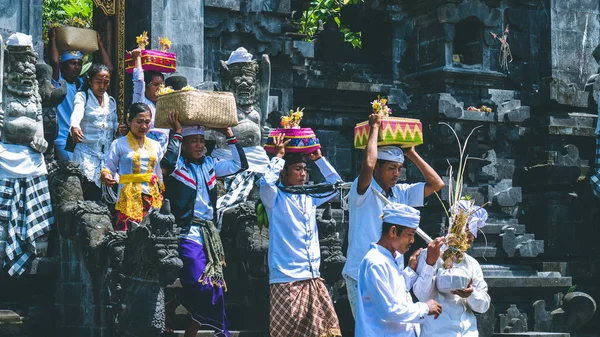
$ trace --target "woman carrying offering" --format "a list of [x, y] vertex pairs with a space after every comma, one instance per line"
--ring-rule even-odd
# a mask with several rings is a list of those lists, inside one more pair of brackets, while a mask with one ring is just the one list
[[[115, 140], [112, 144], [101, 173], [101, 182], [108, 186], [112, 186], [118, 182], [119, 189], [115, 208], [117, 212], [117, 219], [114, 230], [127, 230], [129, 221], [140, 222], [151, 207], [161, 208], [163, 198], [161, 194], [162, 184], [162, 172], [159, 165], [162, 157], [162, 153], [159, 143], [146, 136], [150, 128], [151, 116], [150, 108], [144, 103], [135, 103], [130, 106], [127, 115], [127, 119], [130, 130], [126, 137]], [[118, 172], [119, 178], [114, 177]]]
[[162, 153], [166, 152], [166, 150], [169, 140], [169, 129], [154, 128], [154, 122], [156, 114], [156, 103], [158, 100], [158, 92], [164, 81], [164, 76], [162, 73], [155, 71], [143, 71], [142, 64], [141, 53], [142, 49], [138, 48], [130, 52], [135, 61], [135, 67], [133, 70], [133, 92], [132, 103], [144, 103], [150, 108], [151, 116], [151, 122], [149, 131], [147, 137], [157, 141], [161, 146]]
[[115, 100], [107, 92], [110, 82], [110, 69], [104, 64], [93, 64], [88, 73], [87, 84], [84, 89], [76, 94], [74, 99], [70, 130], [75, 146], [72, 160], [80, 164], [80, 169], [89, 181], [93, 182], [99, 189], [93, 188], [86, 193], [90, 199], [99, 199], [100, 193], [100, 172], [104, 164], [104, 157], [116, 135], [118, 130], [121, 135], [126, 132], [126, 125], [118, 125]]

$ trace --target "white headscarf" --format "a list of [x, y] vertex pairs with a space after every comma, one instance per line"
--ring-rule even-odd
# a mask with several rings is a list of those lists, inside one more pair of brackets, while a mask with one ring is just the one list
[[229, 65], [235, 63], [251, 62], [252, 60], [253, 55], [247, 51], [244, 47], [240, 47], [231, 53], [229, 58], [226, 63]]
[[393, 146], [383, 146], [378, 148], [378, 150], [377, 159], [395, 162], [402, 164], [404, 161], [404, 156], [403, 152], [399, 147]]
[[386, 222], [411, 228], [415, 229], [419, 227], [420, 216], [420, 212], [414, 208], [410, 206], [402, 204], [394, 203], [386, 205], [383, 209], [383, 213], [382, 218], [384, 222]]
[[183, 126], [182, 131], [182, 136], [184, 137], [194, 135], [204, 135], [204, 127], [200, 126]]
[[477, 233], [480, 228], [484, 227], [486, 222], [488, 218], [488, 212], [483, 208], [474, 204], [472, 201], [466, 200], [459, 200], [458, 207], [468, 212], [472, 212], [473, 210], [477, 210], [468, 218], [468, 225], [469, 231], [476, 239]]

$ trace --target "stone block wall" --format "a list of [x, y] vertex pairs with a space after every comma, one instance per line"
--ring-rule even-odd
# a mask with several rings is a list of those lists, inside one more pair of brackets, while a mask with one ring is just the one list
[[[550, 16], [549, 32], [543, 32], [549, 39], [543, 42], [540, 52], [548, 56], [540, 58], [549, 63], [551, 72], [548, 76], [561, 79], [570, 84], [574, 84], [577, 88], [582, 89], [589, 77], [593, 74], [597, 73], [598, 65], [593, 58], [592, 53], [600, 41], [600, 22], [598, 18], [600, 11], [600, 5], [597, 1], [589, 0], [566, 1], [556, 0], [545, 1], [548, 6], [545, 14]], [[542, 76], [547, 75], [542, 72]]]
[[105, 281], [97, 278], [93, 278], [84, 262], [84, 258], [82, 253], [81, 240], [77, 240], [78, 236], [67, 238], [57, 235], [57, 253], [55, 257], [58, 263], [58, 272], [56, 276], [54, 311], [56, 315], [54, 325], [57, 335], [79, 337], [102, 337], [115, 336], [110, 329], [115, 327], [109, 324], [110, 320], [107, 316], [111, 312], [108, 307]]
[[0, 32], [5, 42], [10, 35], [16, 32], [24, 33], [32, 36], [33, 40], [34, 48], [39, 55], [43, 55], [42, 28], [41, 24], [42, 10], [42, 0], [5, 0], [0, 3]]

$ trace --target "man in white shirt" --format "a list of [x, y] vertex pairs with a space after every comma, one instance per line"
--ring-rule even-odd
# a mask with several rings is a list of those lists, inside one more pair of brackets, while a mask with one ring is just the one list
[[[341, 336], [339, 322], [327, 289], [320, 275], [320, 249], [316, 219], [316, 208], [336, 195], [332, 193], [320, 196], [289, 193], [286, 188], [304, 185], [307, 178], [306, 163], [303, 156], [298, 154], [285, 155], [285, 146], [290, 141], [284, 142], [283, 134], [274, 140], [276, 152], [260, 182], [260, 196], [265, 208], [269, 221], [269, 248], [268, 255], [270, 294], [270, 337], [300, 336], [304, 337]], [[305, 156], [313, 161], [320, 170], [327, 183], [334, 183], [341, 180], [340, 176], [318, 150]]]
[[[349, 226], [347, 260], [342, 273], [345, 278], [349, 301], [354, 315], [355, 312], [358, 270], [359, 265], [369, 248], [371, 243], [377, 241], [381, 233], [381, 221], [380, 217], [383, 207], [383, 202], [373, 193], [372, 188], [386, 196], [390, 201], [415, 207], [423, 206], [424, 198], [443, 188], [444, 184], [439, 176], [417, 153], [412, 147], [403, 152], [399, 147], [387, 146], [377, 148], [377, 140], [382, 118], [379, 114], [373, 114], [369, 117], [370, 131], [364, 159], [359, 176], [353, 183], [349, 193]], [[397, 183], [405, 157], [411, 160], [419, 169], [425, 178], [425, 183], [417, 183], [413, 184]]]
[[[428, 315], [433, 315], [436, 319], [442, 312], [442, 308], [435, 300], [430, 299], [425, 302], [413, 303], [409, 290], [411, 285], [406, 282], [412, 282], [416, 277], [415, 270], [420, 249], [411, 256], [409, 266], [402, 272], [402, 254], [406, 253], [414, 241], [414, 236], [420, 220], [419, 211], [409, 206], [391, 203], [383, 208], [383, 216], [382, 233], [377, 243], [372, 243], [371, 248], [359, 266], [355, 337], [373, 337], [386, 336], [393, 337], [418, 337], [419, 329], [419, 323], [423, 322]], [[436, 250], [439, 256], [439, 250], [432, 249], [432, 253]]]
[[[479, 264], [474, 258], [465, 253], [464, 258], [460, 263], [454, 263], [451, 269], [444, 269], [441, 258], [428, 256], [429, 247], [420, 254], [417, 271], [419, 276], [414, 284], [413, 291], [419, 300], [434, 299], [444, 306], [444, 314], [437, 321], [427, 317], [422, 328], [421, 337], [458, 337], [478, 337], [477, 323], [474, 312], [483, 313], [489, 309], [491, 299], [487, 292], [488, 287]], [[484, 226], [488, 216], [486, 210], [465, 200], [461, 200], [457, 206], [472, 214], [468, 221], [467, 234], [470, 245], [476, 237], [478, 229]], [[453, 276], [456, 280], [461, 276], [465, 276], [471, 279], [466, 288], [449, 291], [445, 288], [451, 283]]]

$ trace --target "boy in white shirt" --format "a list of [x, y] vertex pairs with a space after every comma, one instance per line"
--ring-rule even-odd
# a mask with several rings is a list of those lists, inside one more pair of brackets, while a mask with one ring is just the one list
[[[266, 173], [260, 181], [260, 196], [269, 219], [269, 250], [268, 254], [270, 295], [270, 337], [300, 336], [305, 337], [341, 337], [339, 322], [327, 289], [319, 273], [320, 263], [320, 249], [316, 219], [316, 208], [336, 195], [331, 193], [320, 197], [302, 194], [293, 194], [286, 191], [286, 187], [304, 186], [307, 176], [305, 157], [295, 154], [285, 156], [285, 146], [290, 141], [284, 142], [283, 134], [274, 139], [276, 154], [271, 160]], [[305, 156], [314, 162], [320, 170], [327, 183], [334, 183], [341, 180], [340, 176], [318, 150]]]
[[[365, 152], [365, 158], [359, 175], [353, 183], [349, 193], [349, 224], [347, 260], [342, 273], [345, 278], [349, 301], [354, 315], [355, 311], [358, 271], [359, 264], [369, 249], [371, 243], [377, 241], [381, 233], [381, 222], [380, 217], [384, 204], [373, 192], [372, 188], [383, 194], [392, 202], [417, 207], [423, 206], [424, 198], [443, 188], [444, 184], [440, 177], [417, 153], [413, 148], [406, 149], [404, 153], [400, 148], [392, 146], [377, 147], [377, 138], [381, 124], [382, 116], [375, 114], [369, 116], [370, 132]], [[425, 178], [425, 182], [411, 184], [397, 183], [405, 157], [411, 160], [419, 169]]]

